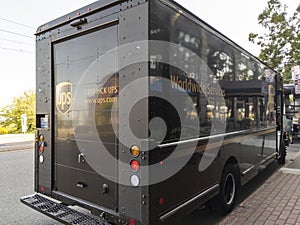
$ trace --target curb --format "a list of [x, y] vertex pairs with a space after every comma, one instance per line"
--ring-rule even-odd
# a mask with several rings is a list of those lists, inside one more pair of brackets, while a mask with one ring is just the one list
[[23, 142], [13, 143], [14, 144], [8, 143], [0, 144], [0, 152], [16, 151], [20, 150], [24, 150], [33, 149], [34, 147], [34, 142], [32, 141], [25, 141], [27, 142]]

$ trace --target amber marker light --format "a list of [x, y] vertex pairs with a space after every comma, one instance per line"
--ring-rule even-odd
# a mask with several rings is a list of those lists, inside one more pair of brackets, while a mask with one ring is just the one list
[[134, 145], [130, 148], [131, 153], [133, 157], [138, 157], [140, 153], [140, 150], [138, 146]]
[[39, 142], [44, 142], [45, 138], [44, 139], [44, 135], [41, 134], [39, 137]]

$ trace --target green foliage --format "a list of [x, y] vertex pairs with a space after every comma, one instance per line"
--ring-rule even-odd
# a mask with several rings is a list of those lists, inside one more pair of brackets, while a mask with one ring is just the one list
[[4, 107], [0, 110], [1, 114], [4, 119], [0, 122], [0, 127], [2, 127], [2, 129], [6, 129], [8, 133], [21, 133], [22, 131], [22, 127], [21, 123], [22, 121], [21, 116], [22, 114], [26, 114], [27, 118], [27, 132], [33, 132], [35, 129], [35, 94], [33, 90], [29, 90], [31, 91], [25, 91], [22, 96], [16, 97], [13, 100], [12, 104], [8, 105]]
[[281, 4], [280, 0], [268, 0], [267, 6], [264, 10], [258, 17], [258, 23], [265, 29], [265, 33], [262, 34], [252, 33], [249, 34], [249, 41], [255, 43], [261, 47], [261, 51], [259, 57], [263, 61], [283, 75], [284, 81], [285, 83], [289, 83], [291, 80], [291, 67], [295, 65], [300, 65], [300, 4], [292, 16], [288, 18], [287, 10], [287, 6]]
[[5, 128], [0, 126], [0, 135], [3, 134], [8, 134], [8, 130]]

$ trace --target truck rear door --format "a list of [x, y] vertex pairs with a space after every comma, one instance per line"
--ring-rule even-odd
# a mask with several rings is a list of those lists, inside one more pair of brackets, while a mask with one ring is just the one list
[[[62, 195], [69, 196], [80, 201], [90, 202], [106, 208], [116, 210], [118, 197], [117, 182], [116, 183], [117, 171], [117, 163], [108, 165], [109, 172], [101, 171], [102, 166], [106, 163], [102, 157], [105, 153], [109, 153], [112, 157], [117, 158], [117, 141], [113, 127], [118, 125], [118, 107], [113, 108], [113, 104], [117, 105], [118, 83], [118, 73], [112, 70], [117, 67], [117, 60], [118, 58], [116, 54], [108, 54], [109, 51], [116, 50], [118, 43], [118, 27], [117, 23], [108, 24], [98, 27], [84, 33], [78, 32], [78, 35], [69, 36], [53, 43], [53, 82], [55, 93], [53, 93], [55, 101], [54, 109], [54, 153], [55, 157], [54, 162], [54, 190]], [[111, 71], [106, 71], [105, 63], [110, 63], [106, 66], [112, 69]]]

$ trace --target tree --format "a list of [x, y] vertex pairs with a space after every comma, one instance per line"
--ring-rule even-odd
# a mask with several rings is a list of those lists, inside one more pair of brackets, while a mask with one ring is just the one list
[[27, 131], [30, 132], [34, 131], [35, 127], [35, 94], [33, 90], [29, 90], [24, 92], [23, 95], [14, 98], [11, 104], [4, 107], [0, 110], [3, 119], [0, 122], [0, 127], [2, 127], [2, 129], [6, 129], [9, 133], [21, 133], [22, 131], [22, 127], [21, 123], [22, 121], [21, 116], [22, 114], [26, 114], [27, 118]]
[[291, 67], [295, 65], [300, 65], [300, 3], [296, 10], [291, 17], [288, 16], [287, 11], [287, 5], [282, 5], [280, 0], [269, 0], [266, 7], [260, 15], [259, 13], [258, 20], [259, 24], [265, 29], [265, 34], [249, 33], [249, 40], [254, 43], [261, 47], [261, 51], [259, 55], [260, 59], [279, 72], [283, 74], [284, 82], [288, 84], [291, 80]]

